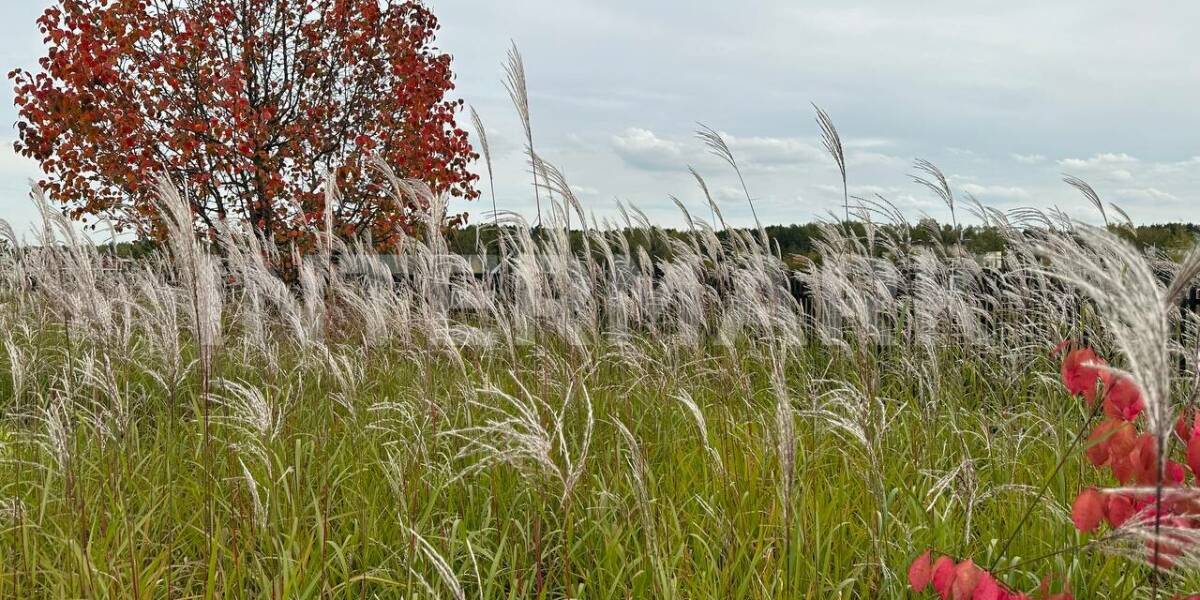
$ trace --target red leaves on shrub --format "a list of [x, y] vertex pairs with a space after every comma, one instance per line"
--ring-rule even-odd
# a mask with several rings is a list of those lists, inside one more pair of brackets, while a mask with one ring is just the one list
[[[1184, 465], [1161, 455], [1157, 438], [1151, 433], [1139, 433], [1134, 421], [1145, 407], [1141, 386], [1128, 375], [1107, 368], [1107, 363], [1088, 347], [1067, 352], [1061, 367], [1062, 382], [1071, 395], [1082, 396], [1090, 406], [1095, 407], [1097, 389], [1103, 389], [1102, 407], [1106, 417], [1089, 434], [1085, 451], [1088, 461], [1096, 467], [1107, 467], [1122, 485], [1133, 483], [1149, 488], [1156, 485], [1179, 486], [1187, 479]], [[1179, 530], [1200, 527], [1200, 519], [1193, 518], [1200, 510], [1200, 502], [1190, 498], [1167, 498], [1159, 502], [1157, 494], [1133, 490], [1103, 492], [1090, 486], [1078, 494], [1072, 505], [1071, 518], [1076, 528], [1083, 533], [1095, 532], [1106, 521], [1111, 528], [1121, 528], [1137, 517], [1139, 527], [1145, 522], [1162, 524], [1162, 532], [1146, 542], [1148, 561], [1167, 569], [1190, 548], [1190, 536], [1181, 535]], [[909, 567], [909, 581], [914, 591], [922, 592], [931, 584], [942, 600], [1029, 600], [1031, 596], [1008, 590], [994, 575], [980, 568], [970, 558], [957, 563], [946, 556], [939, 557], [930, 565], [931, 553], [927, 550]], [[1187, 467], [1200, 478], [1200, 413], [1190, 410], [1181, 415], [1175, 426], [1175, 433], [1186, 443]], [[1044, 600], [1074, 600], [1068, 589], [1053, 594], [1046, 578], [1035, 597]], [[1173, 600], [1200, 600], [1200, 595], [1178, 596]], [[1056, 354], [1070, 343], [1065, 342], [1055, 349]]]
[[1105, 505], [1105, 517], [1112, 528], [1121, 527], [1128, 519], [1134, 515], [1136, 511], [1133, 501], [1127, 496], [1120, 494], [1112, 494], [1108, 496]]
[[1200, 414], [1192, 407], [1188, 407], [1181, 411], [1175, 426], [1175, 432], [1180, 439], [1184, 442], [1189, 442], [1192, 438], [1200, 429]]
[[1170, 460], [1165, 464], [1165, 484], [1175, 486], [1182, 484], [1186, 477], [1186, 473], [1184, 467], [1180, 463]]
[[1010, 597], [1009, 593], [1003, 589], [990, 573], [983, 572], [980, 577], [971, 597], [971, 600], [998, 600]]
[[1187, 444], [1186, 460], [1193, 473], [1200, 477], [1200, 435], [1190, 437]]
[[1145, 408], [1140, 388], [1130, 377], [1122, 375], [1102, 377], [1105, 381], [1104, 404], [1105, 414], [1113, 418], [1131, 422]]
[[[1113, 454], [1112, 449], [1115, 442], [1114, 438], [1123, 427], [1123, 422], [1113, 419], [1109, 419], [1100, 423], [1089, 436], [1087, 448], [1085, 452], [1090, 462], [1095, 466], [1103, 466], [1111, 463]], [[1133, 435], [1131, 427], [1128, 435]]]
[[[925, 592], [932, 582], [933, 591], [943, 600], [1029, 600], [1031, 596], [1013, 591], [1004, 586], [993, 574], [981, 568], [969, 559], [958, 562], [947, 556], [940, 556], [930, 564], [931, 551], [927, 550], [915, 560], [909, 568], [909, 582], [912, 589], [917, 592]], [[1046, 599], [1071, 600], [1070, 593], [1053, 595], [1042, 594]]]
[[982, 570], [969, 559], [959, 563], [954, 570], [954, 577], [950, 587], [950, 598], [953, 600], [970, 600], [981, 578]]
[[933, 567], [932, 585], [934, 589], [943, 599], [948, 597], [949, 591], [955, 575], [955, 564], [953, 560], [946, 556], [941, 556], [934, 562]]
[[1101, 376], [1101, 372], [1106, 363], [1090, 348], [1074, 349], [1069, 352], [1062, 363], [1061, 370], [1062, 381], [1067, 389], [1072, 395], [1083, 396], [1091, 406], [1095, 400], [1096, 385]]
[[1075, 500], [1072, 509], [1072, 520], [1076, 528], [1085, 533], [1094, 531], [1104, 519], [1104, 496], [1094, 488], [1088, 488], [1079, 494]]
[[923, 554], [916, 559], [909, 568], [908, 575], [910, 587], [915, 591], [924, 591], [929, 585], [932, 577], [931, 556], [931, 552], [927, 550]]
[[1096, 466], [1109, 466], [1117, 479], [1123, 484], [1132, 481], [1135, 473], [1134, 459], [1141, 456], [1138, 451], [1139, 438], [1133, 425], [1128, 422], [1110, 418], [1100, 423], [1089, 436], [1086, 454], [1090, 462]]

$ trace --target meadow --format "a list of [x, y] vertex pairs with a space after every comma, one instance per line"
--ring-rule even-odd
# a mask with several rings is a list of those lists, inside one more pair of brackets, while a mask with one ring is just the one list
[[[381, 166], [398, 200], [427, 204], [422, 229], [386, 255], [327, 236], [311, 256], [281, 256], [232, 224], [209, 242], [194, 237], [187, 205], [167, 182], [160, 187], [169, 242], [150, 257], [120, 267], [35, 194], [47, 222], [36, 244], [26, 244], [5, 224], [0, 288], [0, 598], [909, 598], [908, 565], [925, 549], [984, 565], [1011, 590], [1036, 590], [1044, 579], [1083, 598], [1126, 598], [1185, 591], [1194, 584], [1189, 547], [1171, 569], [1151, 569], [1139, 541], [1162, 527], [1137, 520], [1098, 535], [1081, 534], [1072, 523], [1072, 502], [1083, 487], [1106, 481], [1085, 459], [1083, 438], [1096, 413], [1062, 386], [1055, 347], [1066, 339], [1088, 344], [1137, 378], [1147, 402], [1144, 418], [1156, 432], [1196, 390], [1195, 319], [1173, 303], [1200, 263], [1194, 254], [1180, 261], [1138, 252], [1109, 229], [1078, 224], [1061, 214], [969, 207], [1007, 243], [1003, 269], [990, 272], [953, 237], [914, 245], [912, 224], [885, 204], [863, 209], [853, 230], [839, 222], [821, 225], [820, 259], [790, 270], [761, 231], [728, 228], [710, 199], [713, 223], [686, 213], [688, 236], [667, 236], [630, 208], [624, 222], [592, 222], [552, 167], [544, 166], [547, 219], [537, 228], [511, 218], [476, 262], [499, 265], [499, 276], [477, 277], [471, 259], [446, 252], [443, 200]], [[636, 242], [652, 238], [671, 248], [671, 260], [652, 259]], [[272, 266], [291, 258], [293, 276], [283, 279]]]

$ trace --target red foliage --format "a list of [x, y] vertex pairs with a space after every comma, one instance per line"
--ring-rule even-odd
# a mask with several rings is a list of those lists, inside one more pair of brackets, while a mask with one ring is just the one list
[[1110, 376], [1103, 376], [1105, 383], [1104, 406], [1105, 414], [1113, 418], [1131, 422], [1143, 410], [1144, 406], [1140, 388], [1130, 377], [1122, 375]]
[[1097, 381], [1100, 379], [1102, 370], [1106, 364], [1091, 348], [1083, 348], [1070, 351], [1063, 361], [1061, 369], [1061, 376], [1065, 386], [1071, 394], [1085, 396], [1090, 406], [1094, 401]]
[[[1087, 457], [1094, 466], [1110, 466], [1113, 475], [1120, 485], [1136, 484], [1148, 488], [1159, 486], [1174, 487], [1183, 485], [1187, 477], [1187, 469], [1180, 463], [1160, 455], [1159, 442], [1152, 433], [1138, 434], [1133, 422], [1145, 407], [1141, 388], [1130, 376], [1103, 369], [1096, 374], [1103, 386], [1103, 408], [1107, 418], [1094, 429], [1088, 439]], [[1160, 567], [1169, 569], [1191, 542], [1169, 530], [1195, 527], [1196, 504], [1188, 499], [1170, 499], [1158, 503], [1157, 495], [1114, 491], [1102, 492], [1089, 487], [1077, 496], [1072, 509], [1072, 519], [1077, 529], [1086, 533], [1094, 532], [1105, 521], [1113, 528], [1123, 527], [1132, 517], [1150, 523], [1158, 523], [1167, 528], [1157, 539], [1147, 541], [1148, 558]], [[1064, 385], [1072, 394], [1079, 394], [1085, 380], [1094, 387], [1090, 373], [1079, 375], [1092, 364], [1105, 365], [1104, 361], [1088, 348], [1068, 354], [1062, 368]], [[1187, 443], [1187, 464], [1193, 473], [1200, 475], [1200, 435], [1196, 435], [1200, 421], [1192, 411], [1185, 411], [1175, 425], [1175, 433]], [[1094, 398], [1089, 398], [1089, 404], [1094, 404]]]
[[[940, 556], [930, 565], [931, 553], [928, 549], [909, 567], [909, 582], [912, 589], [917, 592], [924, 592], [932, 585], [933, 590], [943, 600], [1030, 600], [1029, 595], [1012, 591], [1005, 586], [989, 572], [981, 568], [969, 559], [958, 562], [947, 556]], [[1067, 592], [1051, 595], [1045, 592], [1039, 596], [1048, 600], [1072, 600], [1072, 595]]]
[[1194, 435], [1189, 440], [1187, 444], [1187, 463], [1194, 473], [1200, 474], [1200, 435]]
[[[1131, 377], [1108, 368], [1107, 363], [1088, 347], [1070, 350], [1062, 361], [1061, 374], [1064, 387], [1073, 395], [1082, 396], [1090, 407], [1096, 408], [1097, 392], [1102, 390], [1102, 408], [1106, 416], [1089, 435], [1085, 452], [1088, 460], [1096, 467], [1109, 467], [1115, 479], [1122, 485], [1136, 483], [1144, 489], [1181, 486], [1186, 481], [1188, 468], [1200, 478], [1200, 414], [1190, 409], [1181, 414], [1174, 431], [1186, 444], [1187, 467], [1166, 457], [1161, 457], [1162, 469], [1159, 473], [1160, 451], [1158, 440], [1150, 433], [1139, 433], [1134, 422], [1144, 408], [1142, 389]], [[1171, 568], [1178, 557], [1193, 549], [1190, 536], [1181, 535], [1179, 530], [1200, 527], [1200, 502], [1186, 494], [1158, 501], [1158, 493], [1145, 493], [1140, 490], [1100, 490], [1090, 486], [1078, 494], [1072, 506], [1071, 517], [1076, 528], [1085, 533], [1095, 532], [1106, 522], [1111, 528], [1120, 528], [1136, 517], [1138, 523], [1162, 524], [1162, 531], [1157, 537], [1146, 542], [1148, 560], [1162, 568]], [[931, 584], [942, 600], [979, 599], [1016, 600], [1030, 597], [1009, 590], [990, 573], [981, 569], [968, 559], [957, 563], [944, 555], [931, 563], [930, 551], [926, 551], [909, 568], [909, 581], [913, 591], [922, 592]], [[1069, 591], [1050, 593], [1049, 581], [1045, 579], [1037, 597], [1049, 600], [1070, 600], [1072, 596]], [[1200, 600], [1200, 595], [1192, 595], [1175, 600]], [[1055, 350], [1055, 354], [1071, 345], [1064, 341]]]
[[931, 556], [931, 552], [928, 550], [913, 562], [908, 571], [909, 582], [912, 589], [920, 591], [928, 587], [932, 577]]
[[1072, 520], [1076, 528], [1084, 532], [1094, 531], [1104, 518], [1104, 509], [1105, 503], [1102, 495], [1095, 488], [1088, 488], [1078, 495], [1072, 507]]
[[48, 49], [38, 72], [12, 71], [20, 117], [18, 151], [37, 160], [49, 177], [41, 183], [53, 199], [64, 204], [71, 216], [108, 215], [122, 227], [151, 232], [155, 175], [165, 174], [186, 191], [198, 220], [208, 228], [221, 218], [242, 219], [280, 243], [310, 241], [313, 228], [323, 221], [325, 172], [332, 168], [343, 199], [334, 221], [342, 236], [371, 232], [378, 243], [385, 243], [410, 222], [413, 206], [394, 206], [367, 165], [367, 152], [377, 154], [401, 175], [426, 181], [435, 191], [470, 198], [477, 196], [467, 164], [476, 157], [454, 117], [463, 103], [443, 98], [454, 87], [450, 57], [431, 46], [439, 23], [420, 2], [395, 0], [59, 0], [37, 20]]

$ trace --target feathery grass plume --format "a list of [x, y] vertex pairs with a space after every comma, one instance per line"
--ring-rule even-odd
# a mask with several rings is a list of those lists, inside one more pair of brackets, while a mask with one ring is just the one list
[[911, 176], [913, 181], [927, 188], [940, 198], [950, 211], [953, 228], [960, 244], [962, 234], [958, 227], [954, 194], [944, 173], [930, 161], [923, 159], [917, 159], [913, 165], [921, 174]]
[[[1144, 404], [1147, 423], [1157, 449], [1168, 449], [1174, 417], [1171, 405], [1172, 357], [1171, 325], [1176, 313], [1176, 304], [1200, 272], [1200, 249], [1194, 250], [1180, 265], [1168, 287], [1160, 283], [1152, 266], [1135, 248], [1105, 229], [1079, 224], [1074, 227], [1074, 238], [1052, 237], [1043, 242], [1043, 248], [1049, 262], [1048, 271], [1089, 297], [1096, 306], [1098, 315], [1127, 365], [1127, 370], [1106, 367], [1116, 376], [1129, 378], [1136, 387]], [[1158, 571], [1162, 552], [1174, 553], [1181, 541], [1175, 526], [1155, 516], [1150, 525], [1130, 526], [1147, 540], [1152, 549], [1150, 564]], [[1166, 490], [1160, 482], [1154, 490], [1153, 514], [1160, 514]], [[1166, 451], [1155, 452], [1157, 480], [1161, 482], [1166, 469]]]
[[219, 392], [213, 394], [213, 402], [224, 409], [223, 414], [212, 419], [216, 424], [228, 426], [235, 435], [228, 442], [229, 447], [235, 451], [252, 457], [267, 469], [271, 469], [271, 445], [279, 435], [282, 429], [285, 409], [270, 400], [263, 390], [242, 382], [221, 379], [214, 381], [214, 386]]
[[[794, 418], [795, 413], [787, 386], [784, 368], [786, 357], [784, 349], [771, 347], [769, 360], [771, 365], [770, 382], [775, 399], [774, 422], [774, 433], [777, 459], [780, 473], [779, 488], [780, 500], [783, 506], [783, 516], [784, 554], [785, 565], [790, 564], [792, 557], [793, 519], [794, 515], [793, 500], [796, 472], [796, 446], [797, 440]], [[791, 590], [790, 569], [785, 568], [785, 590]]]
[[9, 293], [15, 295], [19, 304], [24, 305], [27, 296], [25, 288], [30, 280], [25, 267], [25, 257], [26, 251], [11, 224], [4, 219], [0, 219], [0, 258], [3, 258], [6, 268], [0, 270], [5, 276], [0, 284], [6, 284]]
[[[463, 478], [496, 465], [506, 464], [515, 469], [532, 485], [539, 488], [549, 485], [557, 488], [561, 502], [565, 504], [585, 472], [594, 426], [594, 415], [590, 396], [585, 386], [572, 382], [567, 385], [564, 398], [557, 409], [531, 392], [514, 374], [513, 379], [519, 390], [519, 395], [510, 394], [494, 387], [480, 388], [477, 393], [500, 400], [498, 404], [469, 400], [468, 404], [489, 417], [481, 424], [448, 431], [441, 434], [464, 441], [464, 445], [457, 455], [458, 459], [474, 458], [474, 462], [460, 471], [455, 479]], [[579, 430], [568, 434], [570, 410], [576, 393], [583, 399], [584, 421]]]
[[[866, 387], [848, 382], [832, 382], [824, 382], [833, 388], [817, 396], [814, 408], [798, 412], [799, 414], [825, 426], [831, 432], [861, 450], [866, 462], [858, 467], [865, 475], [873, 505], [873, 522], [869, 530], [869, 538], [875, 559], [869, 563], [878, 567], [872, 576], [872, 587], [876, 587], [879, 580], [885, 580], [891, 576], [890, 566], [878, 558], [885, 555], [886, 533], [891, 518], [885, 471], [885, 448], [888, 432], [899, 416], [899, 410], [890, 410], [895, 402], [872, 393], [869, 382]], [[852, 456], [847, 452], [845, 459], [852, 460]]]
[[246, 485], [247, 490], [250, 496], [253, 523], [258, 530], [265, 530], [267, 526], [268, 512], [268, 503], [261, 497], [258, 483], [251, 471], [244, 461], [240, 457], [237, 459], [242, 471], [242, 478]]
[[337, 391], [330, 395], [332, 399], [347, 410], [351, 417], [356, 416], [356, 405], [353, 400], [356, 394], [369, 390], [370, 386], [367, 379], [366, 366], [366, 357], [349, 347], [345, 348], [343, 352], [335, 353], [327, 345], [320, 348], [323, 359], [322, 365], [335, 384]]
[[759, 219], [750, 194], [739, 166], [731, 150], [722, 135], [714, 129], [703, 123], [697, 123], [699, 128], [696, 133], [696, 137], [702, 141], [708, 149], [710, 153], [724, 161], [730, 165], [739, 179], [739, 183], [746, 198], [754, 219], [756, 228], [760, 236], [760, 242], [765, 248], [768, 243], [765, 230]]
[[823, 146], [834, 160], [840, 172], [842, 183], [844, 202], [844, 218], [847, 223], [850, 219], [850, 207], [848, 191], [846, 163], [843, 145], [838, 132], [832, 120], [826, 112], [814, 103], [813, 107], [816, 112], [816, 120], [821, 130]]
[[0, 500], [0, 524], [10, 527], [14, 527], [26, 520], [28, 512], [27, 505], [18, 497], [6, 497]]
[[81, 386], [93, 391], [76, 405], [83, 421], [90, 425], [99, 438], [102, 447], [120, 440], [133, 422], [132, 407], [130, 406], [128, 390], [117, 379], [117, 372], [110, 358], [106, 355], [100, 360], [93, 352], [89, 351], [76, 358], [70, 367]]
[[542, 226], [542, 217], [540, 187], [538, 180], [538, 160], [533, 141], [532, 125], [525, 69], [523, 59], [514, 41], [508, 50], [506, 62], [504, 66], [505, 76], [504, 85], [517, 112], [525, 134], [526, 152], [533, 178], [533, 186], [535, 194], [536, 216], [535, 226]]
[[796, 452], [795, 448], [797, 439], [794, 420], [794, 412], [784, 373], [785, 350], [772, 348], [770, 383], [775, 400], [774, 407], [775, 439], [781, 477], [781, 493], [785, 506], [790, 507], [796, 466]]
[[726, 228], [724, 221], [716, 201], [710, 192], [706, 182], [697, 170], [693, 166], [688, 166], [688, 170], [697, 182], [704, 196], [706, 203], [710, 209], [712, 217], [711, 226], [713, 228], [721, 227], [722, 229]]
[[720, 455], [710, 442], [707, 422], [700, 407], [686, 390], [681, 390], [675, 395], [675, 399], [683, 405], [695, 424], [703, 448], [717, 474], [723, 479], [725, 474], [725, 467]]
[[35, 443], [51, 461], [54, 471], [59, 474], [65, 473], [70, 467], [74, 449], [75, 423], [68, 406], [68, 393], [56, 393], [50, 403], [39, 411], [35, 418], [42, 424], [43, 430], [35, 435]]
[[[26, 388], [30, 380], [28, 368], [34, 364], [24, 349], [26, 345], [16, 343], [12, 331], [6, 331], [3, 345], [7, 356], [10, 367], [9, 371], [12, 387], [12, 396], [17, 410], [21, 409]], [[30, 351], [37, 347], [29, 346]]]
[[816, 245], [823, 258], [821, 265], [809, 265], [796, 275], [802, 281], [812, 290], [815, 319], [812, 324], [823, 341], [831, 346], [851, 350], [850, 341], [861, 350], [882, 341], [883, 335], [877, 315], [889, 313], [896, 305], [892, 290], [897, 288], [898, 273], [894, 267], [869, 255], [857, 238], [843, 233], [841, 229], [827, 225], [822, 227]]
[[[581, 229], [586, 230], [587, 226], [586, 219], [581, 202], [568, 182], [564, 173], [558, 167], [540, 158], [536, 159], [538, 170], [542, 173], [551, 203], [551, 208], [555, 215], [555, 222], [561, 223], [566, 242], [564, 250], [571, 254], [569, 239], [571, 228], [571, 215], [573, 211], [578, 216]], [[562, 198], [561, 207], [553, 200], [556, 192]]]
[[84, 234], [78, 232], [65, 215], [53, 209], [42, 188], [34, 185], [30, 197], [42, 215], [44, 228], [37, 239], [41, 247], [38, 256], [41, 264], [33, 272], [35, 282], [50, 305], [56, 307], [65, 327], [82, 336], [81, 342], [91, 339], [107, 339], [115, 333], [114, 310], [115, 298], [101, 290], [99, 275], [99, 256], [94, 243]]
[[1136, 232], [1136, 227], [1130, 216], [1119, 206], [1114, 203], [1110, 203], [1109, 207], [1120, 216], [1123, 221], [1119, 225], [1132, 232]]
[[177, 394], [194, 362], [186, 361], [182, 351], [183, 343], [181, 339], [180, 302], [175, 290], [169, 286], [152, 270], [148, 268], [135, 272], [133, 287], [137, 290], [136, 315], [139, 335], [153, 351], [150, 359], [142, 362], [141, 369], [168, 393], [168, 401], [174, 406]]
[[648, 487], [649, 469], [637, 439], [624, 424], [614, 419], [613, 423], [625, 444], [628, 455], [626, 461], [631, 482], [632, 482], [639, 511], [639, 515], [642, 519], [644, 532], [649, 538], [653, 539], [654, 533], [653, 516]]
[[648, 559], [655, 573], [653, 578], [658, 597], [669, 597], [666, 592], [667, 586], [661, 574], [667, 568], [661, 554], [653, 505], [649, 488], [650, 470], [636, 436], [619, 420], [614, 419], [613, 423], [625, 445], [627, 472], [633, 488], [640, 522], [647, 549]]
[[[426, 539], [409, 526], [405, 528], [422, 553], [434, 568], [442, 582], [449, 590], [456, 600], [466, 600], [466, 595], [459, 580], [446, 560]], [[426, 581], [425, 586], [432, 596], [440, 596]], [[414, 575], [420, 576], [413, 570]]]
[[[483, 122], [473, 106], [470, 109], [471, 119], [479, 141], [479, 146], [484, 158], [488, 176], [489, 187], [492, 203], [493, 224], [497, 231], [498, 239], [501, 245], [501, 255], [506, 254], [503, 250], [503, 236], [499, 234], [499, 213], [496, 198], [492, 157], [485, 128]], [[528, 112], [527, 102], [525, 112]]]
[[10, 222], [0, 218], [0, 239], [6, 242], [11, 246], [10, 250], [13, 251], [16, 256], [20, 256], [20, 251], [23, 245], [19, 237], [16, 233]]
[[1100, 214], [1106, 228], [1110, 225], [1104, 205], [1095, 190], [1087, 183], [1081, 179], [1070, 175], [1064, 175], [1063, 181], [1076, 189], [1095, 207]]
[[[158, 180], [156, 204], [159, 210], [161, 224], [166, 230], [166, 239], [175, 272], [187, 294], [192, 315], [192, 329], [199, 355], [200, 379], [200, 398], [203, 433], [203, 445], [207, 469], [212, 470], [211, 439], [211, 396], [214, 367], [221, 328], [222, 298], [216, 264], [196, 238], [190, 204], [165, 176]], [[212, 487], [210, 483], [206, 487], [206, 517], [205, 532], [211, 534], [215, 527]], [[210, 555], [215, 551], [211, 542], [207, 547]]]
[[[751, 228], [728, 228], [698, 175], [713, 218], [677, 202], [684, 228], [669, 231], [631, 204], [600, 220], [583, 208], [560, 169], [533, 156], [539, 187], [550, 199], [536, 231], [518, 215], [499, 214], [497, 232], [508, 248], [499, 277], [480, 280], [444, 226], [445, 200], [381, 167], [390, 192], [419, 228], [382, 255], [365, 240], [322, 239], [321, 252], [337, 255], [336, 265], [255, 238], [239, 223], [217, 224], [218, 252], [194, 237], [186, 208], [162, 222], [184, 224], [166, 246], [117, 268], [61, 215], [48, 214], [43, 242], [0, 252], [0, 516], [8, 544], [0, 569], [0, 589], [17, 596], [219, 596], [273, 588], [324, 590], [327, 595], [529, 596], [577, 594], [581, 583], [631, 597], [829, 595], [900, 597], [886, 566], [930, 543], [979, 548], [1029, 505], [1042, 515], [1002, 553], [1006, 582], [1032, 580], [1032, 570], [1011, 557], [1043, 555], [1060, 536], [1068, 512], [1053, 501], [1011, 502], [1032, 489], [1011, 483], [1051, 471], [1073, 410], [1062, 410], [1057, 369], [1045, 351], [1064, 338], [1116, 353], [1112, 362], [1164, 400], [1146, 413], [1163, 433], [1175, 415], [1161, 407], [1198, 389], [1181, 383], [1175, 361], [1194, 369], [1198, 321], [1176, 307], [1200, 267], [1197, 256], [1179, 262], [1163, 251], [1140, 252], [1106, 231], [1071, 223], [1060, 210], [999, 210], [968, 196], [957, 202], [997, 233], [1006, 248], [999, 272], [958, 250], [952, 236], [917, 242], [917, 226], [883, 197], [852, 198], [852, 231], [836, 213], [822, 223], [798, 273]], [[1085, 547], [1147, 562], [1146, 544], [1159, 545], [1181, 570], [1200, 566], [1195, 547], [1173, 555], [1171, 543], [1200, 543], [1194, 531], [1140, 515], [1092, 539]], [[219, 315], [223, 354], [212, 354], [215, 453], [206, 437], [202, 459], [197, 420], [178, 418], [178, 402], [195, 394], [196, 344], [207, 334], [195, 313]], [[1068, 572], [1081, 597], [1137, 595], [1137, 582], [1104, 556], [1093, 556]], [[196, 310], [193, 251], [226, 275], [215, 310]], [[1190, 503], [1191, 487], [1097, 489], [1099, 495], [1161, 496], [1163, 503]], [[285, 251], [299, 267], [295, 283], [286, 283], [267, 266]], [[102, 565], [76, 561], [79, 549], [110, 558]], [[462, 568], [475, 569], [473, 581], [445, 583]], [[202, 527], [222, 517], [241, 519], [245, 526]], [[692, 427], [700, 433], [690, 444], [674, 438]], [[1175, 594], [1187, 583], [1160, 579]], [[161, 540], [148, 553], [136, 539]], [[19, 258], [27, 279], [10, 273]]]
[[188, 202], [168, 179], [162, 178], [158, 184], [157, 204], [162, 218], [161, 222], [167, 231], [166, 241], [177, 273], [190, 298], [190, 304], [197, 343], [200, 349], [200, 359], [206, 394], [214, 360], [213, 353], [220, 342], [222, 300], [217, 269], [211, 257], [196, 239], [191, 209]]

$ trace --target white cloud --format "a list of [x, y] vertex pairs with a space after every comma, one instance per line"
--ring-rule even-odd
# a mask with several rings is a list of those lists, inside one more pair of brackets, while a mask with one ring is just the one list
[[[630, 127], [611, 137], [612, 150], [628, 165], [644, 171], [680, 171], [691, 165], [709, 172], [719, 173], [727, 164], [712, 154], [702, 142], [693, 136], [681, 137], [664, 136], [646, 128]], [[835, 162], [816, 139], [798, 137], [742, 136], [723, 131], [719, 133], [743, 172], [769, 175], [775, 173], [797, 175], [802, 168], [832, 169]], [[886, 165], [897, 163], [895, 158], [878, 152], [852, 151], [847, 154], [847, 163], [854, 165]]]
[[1125, 153], [1100, 153], [1088, 158], [1068, 158], [1058, 161], [1058, 164], [1065, 169], [1084, 170], [1092, 171], [1097, 170], [1109, 170], [1119, 166], [1136, 164], [1140, 161], [1135, 157]]
[[677, 142], [661, 138], [652, 131], [646, 129], [631, 127], [612, 137], [612, 145], [617, 154], [630, 166], [640, 169], [652, 171], [672, 171], [684, 169], [687, 165], [682, 145]]
[[855, 149], [878, 148], [891, 146], [895, 145], [895, 140], [880, 138], [865, 137], [865, 138], [842, 139], [842, 144], [845, 149]]
[[983, 185], [975, 183], [967, 183], [959, 186], [962, 191], [973, 195], [977, 197], [981, 200], [988, 200], [1006, 202], [1027, 200], [1031, 198], [1030, 192], [1024, 188], [1017, 186], [989, 185]]
[[1067, 158], [1058, 161], [1059, 167], [1069, 174], [1077, 176], [1090, 181], [1094, 186], [1104, 181], [1125, 183], [1126, 185], [1137, 178], [1138, 174], [1149, 168], [1153, 168], [1153, 163], [1145, 163], [1136, 157], [1126, 153], [1120, 152], [1114, 153], [1098, 153], [1088, 158]]
[[810, 163], [832, 163], [832, 158], [821, 148], [803, 139], [791, 137], [741, 137], [722, 132], [722, 136], [738, 161], [749, 168], [770, 169]]
[[731, 205], [738, 202], [745, 203], [746, 199], [744, 191], [740, 188], [732, 186], [723, 186], [714, 190], [714, 196], [720, 206]]
[[1016, 162], [1023, 164], [1039, 164], [1045, 161], [1046, 157], [1041, 154], [1024, 154], [1014, 153], [1010, 155]]
[[1125, 188], [1116, 190], [1114, 194], [1119, 198], [1137, 201], [1156, 202], [1179, 202], [1180, 198], [1173, 194], [1153, 187], [1146, 188]]
[[869, 167], [873, 166], [880, 167], [898, 167], [907, 163], [909, 161], [890, 155], [877, 152], [855, 151], [849, 151], [846, 155], [846, 161], [848, 166], [859, 167]]

